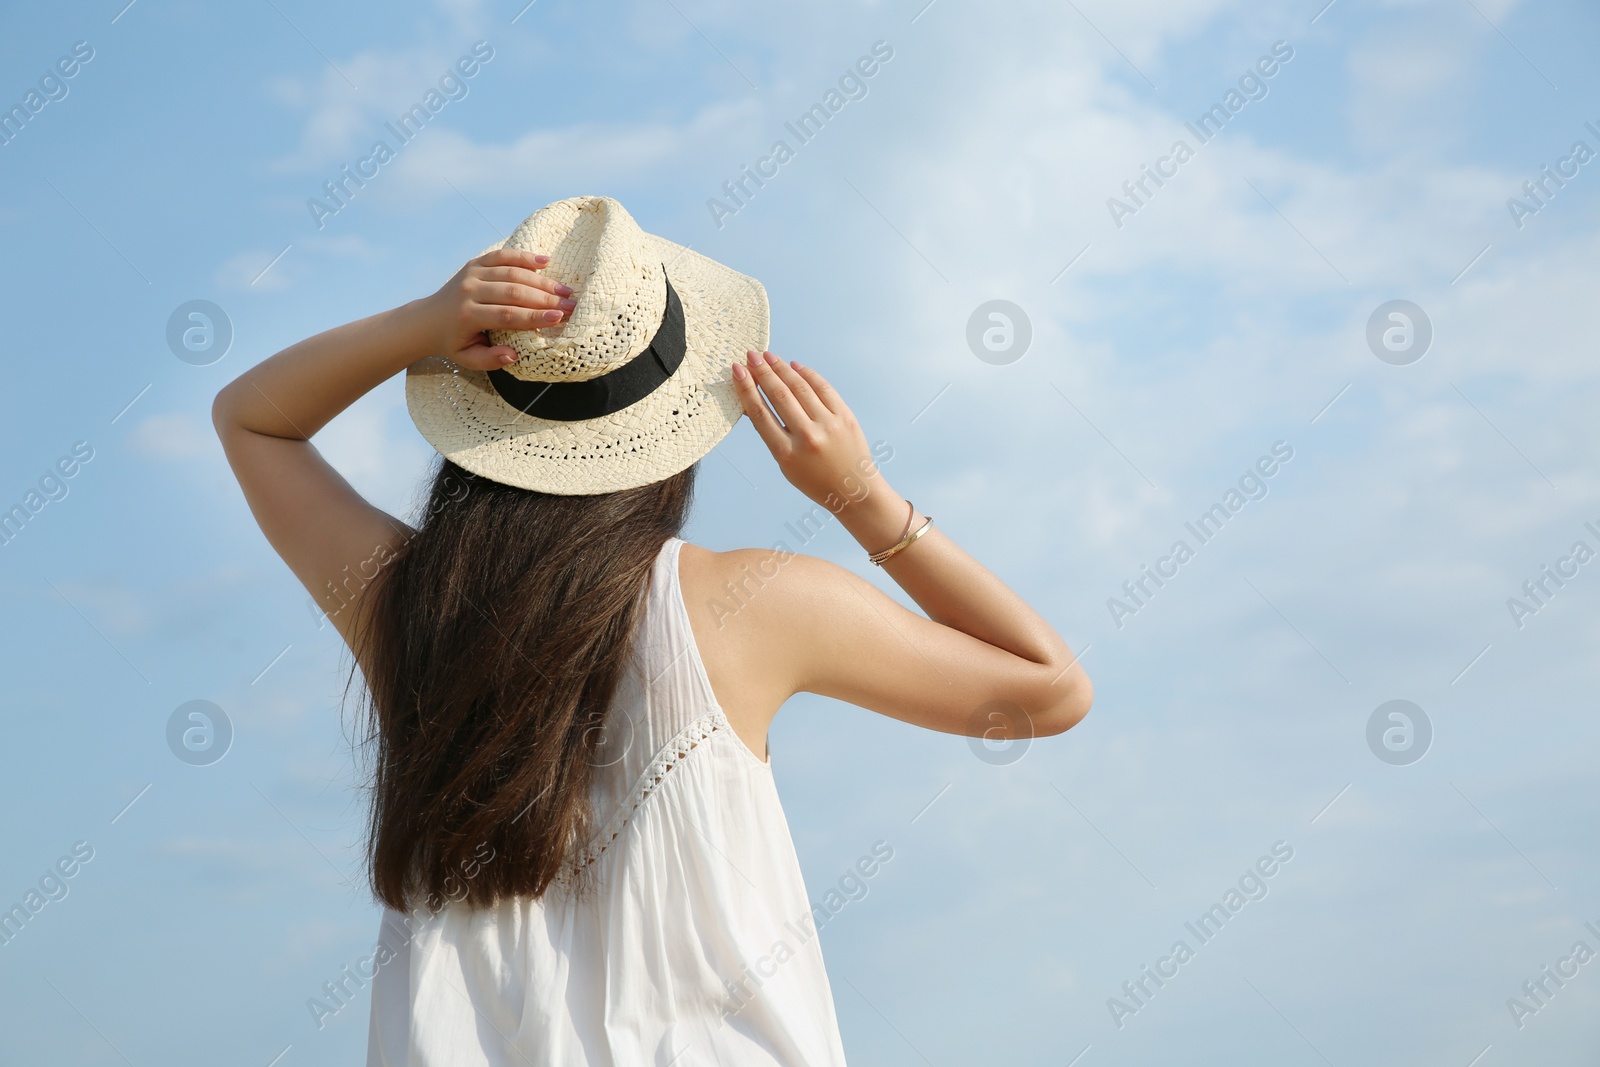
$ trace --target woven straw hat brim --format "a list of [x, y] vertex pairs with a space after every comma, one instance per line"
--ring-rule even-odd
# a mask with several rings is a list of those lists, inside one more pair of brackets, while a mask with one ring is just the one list
[[663, 263], [684, 310], [686, 355], [672, 377], [644, 399], [615, 413], [590, 420], [567, 422], [539, 419], [510, 406], [491, 386], [487, 372], [464, 368], [445, 357], [431, 357], [411, 366], [406, 383], [407, 407], [419, 431], [436, 450], [466, 470], [504, 484], [561, 495], [592, 495], [645, 486], [679, 473], [711, 451], [731, 430], [743, 413], [729, 373], [729, 364], [749, 350], [764, 351], [769, 343], [769, 310], [766, 292], [760, 282], [664, 238], [644, 232], [644, 246]]

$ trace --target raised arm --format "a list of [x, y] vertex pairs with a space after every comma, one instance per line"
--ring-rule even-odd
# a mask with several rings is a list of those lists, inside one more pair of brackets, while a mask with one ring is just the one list
[[252, 512], [269, 543], [322, 606], [342, 636], [351, 642], [365, 575], [413, 532], [403, 522], [366, 502], [319, 454], [309, 439], [363, 394], [424, 357], [445, 354], [463, 366], [488, 370], [514, 361], [512, 348], [487, 344], [485, 329], [529, 329], [558, 323], [572, 308], [571, 291], [537, 273], [549, 259], [514, 250], [496, 250], [470, 261], [435, 294], [324, 332], [294, 344], [245, 372], [218, 393], [213, 406], [213, 423]]
[[[761, 670], [776, 699], [753, 703], [773, 708], [792, 692], [809, 691], [833, 697], [936, 731], [1000, 739], [1060, 733], [1079, 722], [1092, 704], [1093, 686], [1068, 644], [1034, 609], [936, 526], [884, 562], [884, 569], [926, 613], [926, 617], [906, 609], [865, 580], [834, 564], [797, 553], [783, 560], [770, 551], [746, 550], [745, 566], [775, 576], [751, 596], [731, 645], [746, 656], [762, 658]], [[897, 544], [907, 526], [909, 504], [884, 481], [851, 410], [822, 376], [810, 368], [751, 353], [747, 365], [735, 364], [734, 376], [744, 409], [791, 484], [830, 510], [869, 553]], [[909, 529], [915, 531], [927, 520], [919, 513], [912, 515]]]

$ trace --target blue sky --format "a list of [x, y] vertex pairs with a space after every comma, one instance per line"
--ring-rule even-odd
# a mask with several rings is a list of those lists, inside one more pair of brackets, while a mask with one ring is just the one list
[[[237, 5], [121, 0], [0, 15], [0, 108], [38, 107], [0, 149], [6, 365], [0, 507], [36, 506], [0, 550], [7, 615], [0, 906], [54, 894], [0, 950], [0, 1059], [18, 1063], [358, 1063], [368, 1014], [362, 997], [318, 1029], [305, 1002], [376, 939], [378, 915], [358, 887], [361, 802], [339, 702], [347, 660], [254, 526], [208, 426], [210, 397], [241, 370], [302, 337], [428, 293], [542, 203], [584, 193], [617, 196], [644, 226], [762, 279], [773, 300], [773, 350], [822, 368], [893, 457], [888, 479], [1043, 612], [1081, 653], [1098, 689], [1094, 711], [1070, 733], [996, 755], [817, 697], [792, 700], [771, 734], [775, 771], [813, 900], [883, 841], [894, 855], [821, 933], [847, 1049], [855, 1063], [1578, 1064], [1600, 1043], [1600, 962], [1572, 960], [1576, 942], [1600, 952], [1596, 692], [1600, 564], [1572, 556], [1576, 541], [1600, 551], [1593, 329], [1600, 162], [1574, 158], [1575, 141], [1600, 151], [1592, 8], [1507, 2], [1243, 4], [1212, 0], [762, 5], [650, 0], [613, 6], [463, 0], [331, 9], [294, 0]], [[774, 544], [807, 511], [744, 423], [706, 461], [689, 538], [713, 548]], [[407, 512], [432, 454], [410, 424], [396, 378], [332, 423], [316, 443], [377, 504]], [[442, 87], [443, 107], [335, 213], [307, 206], [415, 103]], [[220, 762], [191, 766], [168, 749], [168, 719], [194, 699], [223, 708], [234, 737]], [[1420, 760], [1386, 763], [1368, 744], [1368, 720], [1392, 699], [1422, 708], [1432, 735]], [[1382, 361], [1368, 341], [1368, 319], [1395, 299], [1420, 307], [1433, 333], [1426, 352]], [[178, 358], [166, 339], [173, 312], [197, 299], [220, 306], [233, 333], [228, 351]], [[967, 342], [972, 315], [992, 299], [1017, 305], [1032, 331], [1027, 351], [983, 358]], [[1279, 442], [1292, 452], [1204, 545], [1186, 529]], [[1203, 146], [1184, 126], [1221, 102], [1279, 41], [1290, 53]], [[1187, 928], [1276, 847], [1289, 853], [1210, 940]], [[730, 214], [707, 204], [782, 139], [793, 153]], [[836, 525], [803, 546], [896, 591]], [[804, 145], [785, 128], [838, 87], [852, 95]], [[1507, 604], [1549, 565], [1569, 575], [1519, 619]], [[1108, 604], [1148, 566], [1169, 568], [1130, 616]], [[1548, 966], [1578, 970], [1536, 1002], [1523, 991]], [[478, 43], [492, 55], [460, 82], [440, 81]], [[876, 44], [893, 54], [858, 82], [840, 82]], [[1177, 972], [1129, 998], [1146, 965]], [[1146, 164], [1170, 175], [1127, 201]], [[1183, 138], [1193, 158], [1160, 165]], [[1161, 564], [1184, 538], [1193, 558]]]

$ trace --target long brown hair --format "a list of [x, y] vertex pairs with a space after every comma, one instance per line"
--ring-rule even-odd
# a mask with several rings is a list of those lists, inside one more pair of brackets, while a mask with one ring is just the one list
[[366, 679], [365, 736], [371, 760], [367, 846], [370, 885], [377, 899], [399, 911], [457, 900], [485, 907], [508, 895], [540, 896], [560, 873], [563, 860], [590, 832], [589, 790], [605, 712], [628, 662], [652, 564], [666, 539], [681, 532], [691, 502], [696, 467], [641, 488], [590, 496], [555, 495], [498, 484], [441, 458], [419, 530], [395, 553], [367, 591], [359, 661]]

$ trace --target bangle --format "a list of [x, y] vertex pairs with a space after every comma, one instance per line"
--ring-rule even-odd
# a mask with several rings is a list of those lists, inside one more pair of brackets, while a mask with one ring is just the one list
[[906, 526], [899, 541], [889, 548], [879, 552], [869, 554], [869, 561], [875, 565], [882, 566], [885, 561], [922, 536], [931, 526], [933, 522], [932, 517], [927, 517], [925, 523], [914, 532], [909, 532], [912, 519], [915, 513], [914, 505], [908, 500], [908, 516]]

